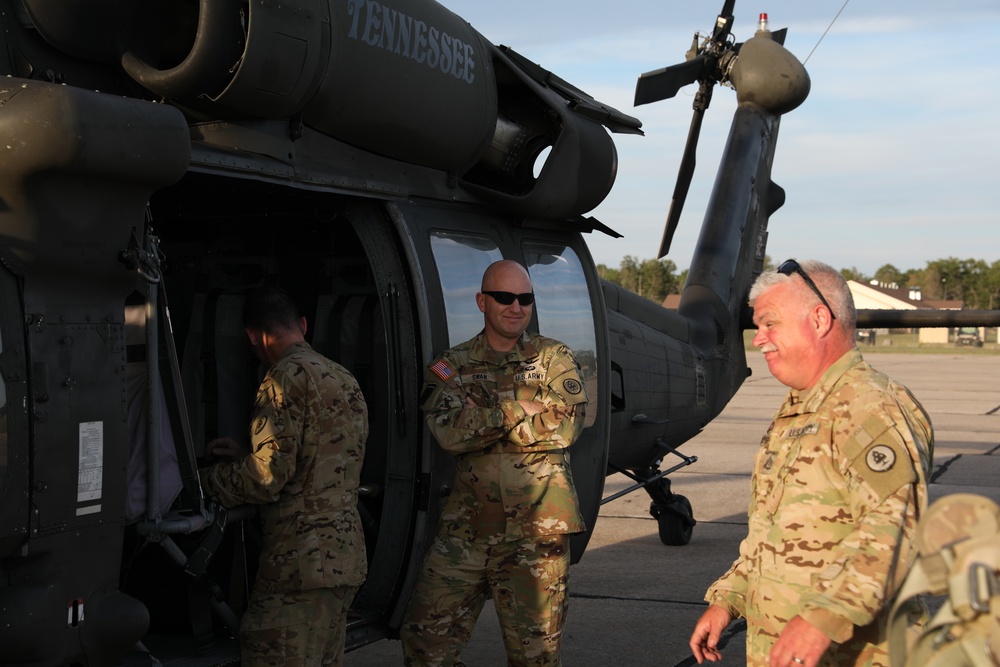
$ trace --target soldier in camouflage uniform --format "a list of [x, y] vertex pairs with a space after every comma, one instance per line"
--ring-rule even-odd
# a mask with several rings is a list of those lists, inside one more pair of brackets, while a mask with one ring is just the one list
[[[897, 596], [889, 622], [889, 653], [892, 667], [1000, 667], [1000, 505], [990, 498], [977, 494], [957, 493], [939, 498], [930, 506], [918, 524], [916, 540], [919, 555]], [[907, 623], [906, 606], [914, 597], [931, 595], [936, 610], [933, 619], [916, 634]]]
[[[705, 596], [710, 605], [697, 624], [689, 643], [698, 662], [720, 660], [719, 636], [734, 616], [747, 618], [747, 665], [781, 667], [888, 665], [886, 624], [892, 601], [915, 557], [914, 530], [927, 504], [927, 478], [932, 461], [933, 437], [929, 416], [907, 389], [866, 364], [854, 343], [856, 313], [850, 292], [841, 275], [824, 263], [788, 261], [773, 272], [762, 274], [750, 292], [758, 332], [752, 342], [764, 352], [770, 371], [791, 390], [761, 442], [753, 472], [747, 536], [731, 569], [711, 586]], [[923, 616], [919, 603], [909, 610], [915, 623]]]
[[209, 442], [208, 454], [224, 461], [202, 470], [204, 490], [227, 508], [246, 503], [258, 505], [263, 525], [263, 548], [249, 606], [242, 620], [240, 634], [242, 667], [342, 665], [347, 611], [367, 572], [364, 538], [357, 509], [359, 479], [368, 431], [367, 406], [355, 378], [344, 368], [314, 351], [304, 340], [306, 322], [287, 295], [273, 288], [263, 288], [248, 295], [244, 310], [244, 326], [254, 353], [270, 367], [258, 390], [250, 426], [251, 455], [231, 437]]
[[406, 666], [462, 666], [459, 658], [489, 593], [493, 596], [504, 637], [509, 666], [560, 665], [559, 648], [568, 605], [569, 535], [585, 529], [571, 475], [568, 448], [582, 431], [586, 398], [577, 362], [569, 348], [557, 341], [526, 332], [534, 298], [528, 272], [517, 262], [500, 261], [487, 268], [477, 302], [485, 317], [485, 328], [476, 338], [448, 350], [430, 366], [421, 399], [428, 425], [443, 448], [455, 457], [456, 475], [453, 489], [441, 515], [437, 538], [430, 549], [400, 629]]

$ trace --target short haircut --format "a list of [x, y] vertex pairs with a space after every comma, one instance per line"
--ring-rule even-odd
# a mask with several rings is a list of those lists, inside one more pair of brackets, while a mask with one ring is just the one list
[[297, 328], [301, 319], [300, 311], [288, 293], [281, 289], [270, 285], [265, 285], [250, 290], [246, 295], [243, 308], [243, 322], [244, 326], [251, 329], [273, 333]]
[[[856, 309], [850, 289], [840, 272], [829, 265], [816, 260], [799, 260], [799, 265], [810, 277], [827, 300], [835, 316], [846, 330], [851, 331], [855, 328], [857, 319]], [[801, 277], [794, 274], [787, 275], [779, 273], [774, 269], [761, 274], [752, 286], [748, 298], [752, 303], [764, 292], [779, 284], [789, 281], [801, 282], [802, 294], [808, 298], [818, 299]]]

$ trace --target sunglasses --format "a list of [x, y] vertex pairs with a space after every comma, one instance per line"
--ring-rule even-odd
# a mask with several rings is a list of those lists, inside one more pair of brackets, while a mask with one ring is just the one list
[[836, 316], [832, 308], [814, 282], [802, 268], [797, 261], [793, 259], [789, 259], [781, 264], [776, 270], [779, 273], [790, 277], [794, 273], [801, 276], [806, 283], [818, 297], [824, 306], [829, 310], [832, 320], [836, 320]]
[[502, 305], [508, 306], [513, 304], [516, 299], [522, 307], [533, 304], [535, 296], [532, 292], [516, 294], [508, 291], [483, 291], [481, 293], [491, 297], [498, 303]]

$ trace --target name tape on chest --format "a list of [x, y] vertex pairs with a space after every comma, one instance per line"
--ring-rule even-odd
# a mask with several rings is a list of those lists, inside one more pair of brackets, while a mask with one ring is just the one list
[[819, 423], [813, 423], [807, 425], [788, 429], [785, 435], [786, 438], [793, 439], [806, 435], [813, 435], [819, 432]]

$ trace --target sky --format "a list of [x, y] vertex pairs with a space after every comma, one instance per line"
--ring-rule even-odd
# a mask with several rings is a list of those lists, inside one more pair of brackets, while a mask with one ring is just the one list
[[[769, 218], [767, 254], [775, 263], [791, 257], [820, 259], [839, 269], [854, 268], [869, 276], [888, 263], [901, 270], [924, 268], [929, 261], [946, 258], [1000, 261], [1000, 54], [994, 44], [1000, 29], [1000, 0], [954, 0], [949, 3], [907, 0], [735, 0], [733, 34], [738, 42], [753, 37], [760, 12], [768, 13], [771, 30], [788, 28], [785, 46], [807, 66], [812, 90], [803, 105], [782, 117], [772, 177], [786, 192], [786, 204]], [[641, 73], [682, 62], [695, 32], [710, 34], [723, 0], [440, 0], [493, 43], [507, 45], [601, 101], [642, 121], [645, 136], [613, 134], [619, 157], [618, 177], [609, 196], [589, 214], [625, 236], [617, 240], [597, 232], [586, 237], [595, 262], [616, 268], [627, 254], [641, 260], [652, 258], [658, 248], [692, 114], [695, 85], [685, 87], [675, 98], [634, 108], [635, 82]], [[735, 91], [717, 88], [702, 127], [695, 175], [668, 258], [681, 270], [688, 268], [736, 105]]]

